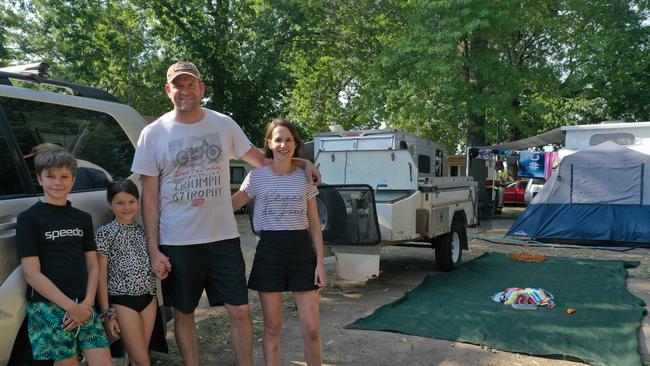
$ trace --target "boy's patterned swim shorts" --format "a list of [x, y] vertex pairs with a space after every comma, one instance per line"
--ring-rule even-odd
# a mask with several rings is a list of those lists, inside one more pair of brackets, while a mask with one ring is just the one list
[[109, 346], [109, 341], [101, 322], [94, 310], [90, 319], [81, 327], [72, 331], [64, 331], [62, 325], [65, 311], [57, 305], [51, 302], [36, 302], [28, 304], [27, 310], [28, 322], [28, 332], [33, 354], [34, 360], [65, 360], [78, 355], [81, 349], [104, 348]]

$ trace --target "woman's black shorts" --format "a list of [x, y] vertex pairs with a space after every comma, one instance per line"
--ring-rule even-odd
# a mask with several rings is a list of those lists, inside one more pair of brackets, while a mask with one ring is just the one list
[[316, 265], [316, 256], [307, 231], [291, 230], [293, 231], [262, 231], [260, 236], [248, 284], [248, 288], [263, 292], [302, 291], [310, 291], [319, 288], [314, 282], [314, 277]]

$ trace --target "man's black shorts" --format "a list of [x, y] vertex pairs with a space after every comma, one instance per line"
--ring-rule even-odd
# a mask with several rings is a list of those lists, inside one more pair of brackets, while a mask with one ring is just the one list
[[162, 291], [164, 304], [172, 306], [186, 314], [192, 313], [197, 306], [204, 288], [207, 294], [210, 305], [215, 306], [226, 304], [233, 305], [241, 305], [248, 304], [248, 294], [246, 286], [245, 265], [241, 250], [239, 238], [225, 240], [203, 244], [189, 245], [161, 245], [160, 249], [170, 260], [172, 269], [167, 278], [162, 281]]

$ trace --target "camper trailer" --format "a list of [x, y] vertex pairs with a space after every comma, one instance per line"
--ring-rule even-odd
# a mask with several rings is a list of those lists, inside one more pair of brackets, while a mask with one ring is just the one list
[[401, 131], [386, 129], [361, 131], [325, 132], [316, 134], [313, 144], [314, 161], [327, 185], [319, 188], [318, 203], [325, 243], [333, 249], [337, 259], [337, 271], [342, 278], [364, 280], [378, 275], [381, 247], [385, 245], [403, 245], [435, 248], [438, 267], [444, 270], [451, 270], [460, 264], [463, 249], [468, 249], [466, 228], [477, 224], [476, 200], [478, 187], [471, 177], [448, 177], [446, 148], [442, 145]]
[[390, 129], [366, 130], [340, 132], [321, 132], [316, 134], [314, 141], [314, 161], [320, 152], [337, 151], [356, 151], [371, 150], [376, 151], [407, 150], [416, 164], [418, 169], [417, 175], [419, 179], [448, 176], [448, 158], [445, 146], [408, 133]]
[[650, 122], [604, 122], [599, 124], [595, 124], [571, 126], [564, 126], [560, 128], [564, 133], [564, 148], [559, 151], [560, 161], [563, 157], [588, 147], [597, 145], [607, 141], [610, 141], [622, 146], [650, 155]]

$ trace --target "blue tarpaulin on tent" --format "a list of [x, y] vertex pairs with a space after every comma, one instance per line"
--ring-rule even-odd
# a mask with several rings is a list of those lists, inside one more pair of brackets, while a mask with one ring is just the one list
[[507, 236], [529, 237], [541, 241], [573, 242], [584, 241], [590, 241], [628, 243], [650, 243], [650, 207], [640, 205], [615, 205], [587, 204], [532, 204], [523, 214], [507, 234]]

